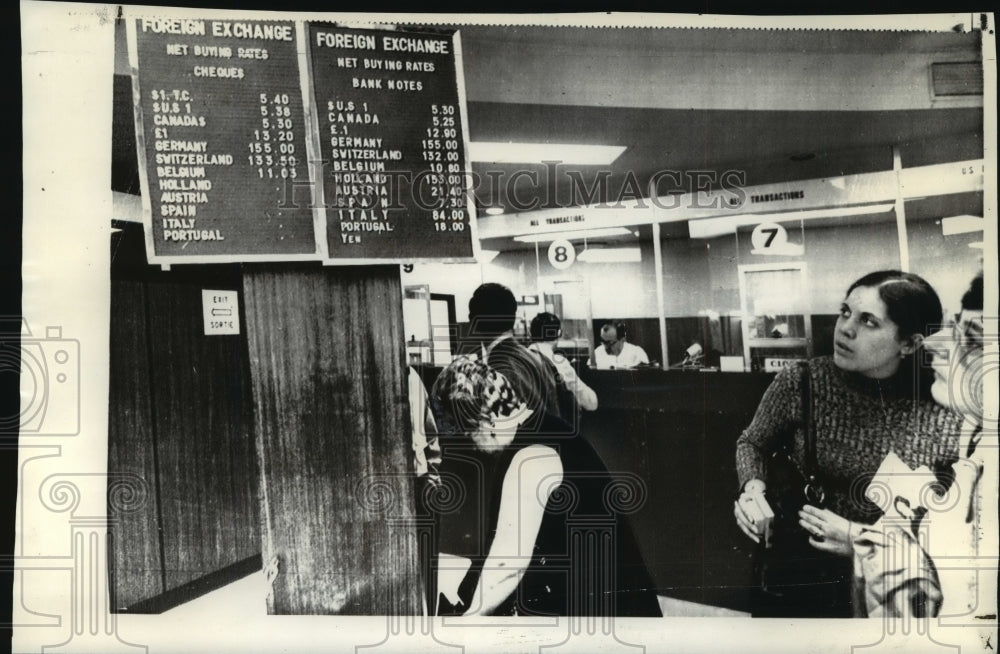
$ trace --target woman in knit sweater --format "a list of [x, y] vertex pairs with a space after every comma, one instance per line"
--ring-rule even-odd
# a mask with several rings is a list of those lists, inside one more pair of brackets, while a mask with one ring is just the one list
[[[911, 467], [946, 467], [956, 458], [960, 417], [929, 399], [930, 375], [920, 376], [916, 353], [927, 330], [941, 321], [943, 309], [935, 292], [920, 276], [896, 271], [881, 271], [867, 275], [852, 284], [842, 302], [834, 336], [834, 356], [813, 359], [808, 366], [817, 471], [825, 494], [825, 508], [806, 505], [799, 514], [802, 548], [818, 575], [789, 580], [764, 606], [755, 606], [755, 615], [807, 617], [851, 617], [852, 540], [863, 525], [875, 522], [882, 512], [864, 493], [869, 481], [890, 450]], [[800, 373], [795, 367], [780, 372], [764, 395], [753, 420], [737, 441], [736, 460], [742, 494], [733, 507], [737, 524], [749, 538], [759, 543], [763, 533], [744, 508], [753, 494], [765, 491], [765, 463], [781, 443], [792, 437], [792, 458], [800, 471], [805, 467]]]

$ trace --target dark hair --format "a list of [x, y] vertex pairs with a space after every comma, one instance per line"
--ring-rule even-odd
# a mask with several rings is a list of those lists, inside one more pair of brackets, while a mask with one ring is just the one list
[[532, 341], [552, 341], [558, 338], [561, 327], [561, 322], [557, 315], [547, 312], [543, 312], [536, 315], [532, 320], [530, 326], [530, 334]]
[[473, 335], [495, 336], [513, 328], [517, 311], [517, 302], [512, 292], [506, 287], [497, 283], [484, 283], [475, 290], [469, 302], [469, 310], [470, 330]]
[[969, 288], [963, 296], [961, 300], [961, 305], [964, 310], [983, 311], [983, 273], [979, 272], [973, 279]]
[[602, 330], [606, 327], [611, 327], [615, 329], [616, 333], [616, 339], [620, 340], [627, 338], [628, 332], [627, 326], [625, 322], [620, 320], [612, 321], [605, 322], [602, 326]]
[[917, 275], [896, 270], [885, 270], [867, 274], [853, 283], [846, 292], [848, 296], [856, 287], [877, 288], [880, 298], [886, 306], [888, 317], [898, 326], [898, 338], [905, 338], [916, 334], [925, 335], [940, 324], [943, 316], [943, 309], [938, 295], [927, 281]]

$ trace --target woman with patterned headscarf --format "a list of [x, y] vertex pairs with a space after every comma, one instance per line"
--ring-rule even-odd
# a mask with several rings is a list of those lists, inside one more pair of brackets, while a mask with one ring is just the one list
[[481, 362], [459, 357], [440, 374], [429, 397], [440, 433], [443, 452], [442, 471], [446, 470], [450, 455], [478, 461], [486, 542], [466, 577], [465, 615], [660, 616], [652, 580], [644, 564], [626, 514], [642, 506], [644, 488], [640, 479], [612, 476], [594, 450], [569, 425], [555, 417], [528, 408], [505, 377]]

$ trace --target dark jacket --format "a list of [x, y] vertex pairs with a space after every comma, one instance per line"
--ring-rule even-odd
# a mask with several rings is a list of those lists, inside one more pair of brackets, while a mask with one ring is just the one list
[[487, 359], [488, 365], [505, 376], [528, 407], [538, 413], [547, 412], [557, 417], [561, 417], [557, 398], [556, 381], [549, 369], [534, 355], [529, 350], [512, 338], [505, 338], [497, 343], [489, 353]]
[[519, 451], [532, 445], [546, 445], [558, 453], [563, 469], [563, 481], [550, 494], [528, 566], [516, 590], [496, 611], [496, 615], [550, 615], [656, 617], [661, 616], [652, 579], [645, 565], [628, 516], [644, 500], [642, 484], [629, 478], [613, 476], [590, 444], [564, 422], [550, 415], [543, 415], [533, 426], [523, 425], [511, 445], [498, 454], [475, 453], [481, 460], [483, 504], [487, 511], [483, 526], [488, 529], [481, 557], [476, 558], [460, 590], [466, 603], [471, 598], [496, 531], [503, 481], [513, 458]]

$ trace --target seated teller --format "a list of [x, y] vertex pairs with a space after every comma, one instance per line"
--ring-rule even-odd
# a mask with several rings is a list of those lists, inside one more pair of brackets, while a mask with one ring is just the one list
[[640, 365], [649, 363], [648, 356], [642, 347], [627, 342], [627, 328], [624, 322], [605, 323], [602, 327], [600, 334], [602, 344], [596, 348], [590, 360], [589, 365], [598, 369], [625, 369], [634, 368]]

